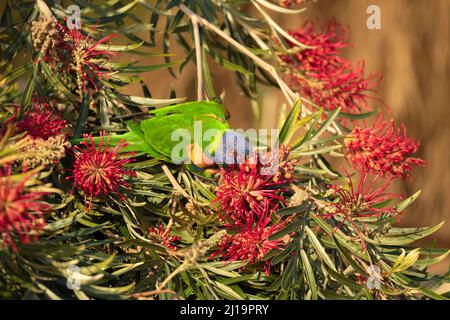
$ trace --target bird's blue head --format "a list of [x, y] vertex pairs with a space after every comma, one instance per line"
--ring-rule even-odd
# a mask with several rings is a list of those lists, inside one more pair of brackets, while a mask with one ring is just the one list
[[226, 164], [228, 165], [239, 164], [246, 160], [245, 159], [253, 154], [254, 148], [247, 137], [242, 133], [232, 130], [228, 130], [223, 134], [222, 139], [219, 145], [216, 149], [213, 155], [207, 155], [217, 164]]

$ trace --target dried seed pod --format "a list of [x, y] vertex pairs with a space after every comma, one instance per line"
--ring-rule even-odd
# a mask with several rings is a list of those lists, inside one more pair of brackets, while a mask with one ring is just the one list
[[56, 27], [56, 23], [54, 19], [49, 18], [45, 17], [41, 17], [37, 20], [32, 22], [31, 31], [31, 36], [34, 47], [36, 51], [41, 53], [42, 56], [46, 56], [47, 54], [52, 55], [52, 51], [55, 47], [56, 41], [57, 41], [58, 31]]
[[38, 138], [28, 138], [27, 137], [28, 141], [22, 149], [21, 151], [27, 153], [31, 153], [30, 157], [24, 158], [23, 163], [30, 167], [35, 167], [41, 165], [47, 166], [59, 160], [65, 156], [65, 147], [70, 147], [70, 143], [66, 140], [64, 135], [56, 135], [58, 136], [51, 137], [46, 140]]

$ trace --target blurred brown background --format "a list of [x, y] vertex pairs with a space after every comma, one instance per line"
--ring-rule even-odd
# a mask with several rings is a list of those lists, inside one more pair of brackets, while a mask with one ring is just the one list
[[[401, 193], [411, 194], [420, 189], [424, 190], [421, 196], [409, 209], [401, 221], [401, 225], [416, 226], [433, 226], [444, 220], [448, 222], [436, 234], [429, 237], [422, 244], [450, 247], [450, 172], [447, 167], [450, 163], [450, 92], [449, 88], [450, 68], [449, 55], [450, 24], [448, 16], [450, 12], [450, 0], [319, 0], [309, 2], [305, 13], [293, 16], [279, 16], [270, 11], [271, 15], [286, 29], [292, 29], [302, 24], [306, 17], [318, 18], [322, 21], [334, 17], [343, 24], [350, 26], [353, 48], [348, 48], [345, 52], [346, 57], [354, 61], [362, 59], [366, 61], [367, 72], [381, 72], [385, 77], [379, 88], [379, 95], [392, 109], [392, 116], [399, 122], [405, 123], [409, 135], [421, 141], [422, 145], [418, 156], [428, 161], [427, 167], [415, 169], [412, 179], [396, 186]], [[275, 127], [277, 113], [281, 104], [285, 102], [279, 91], [272, 88], [261, 88], [259, 98], [264, 107], [261, 122], [257, 123], [252, 115], [250, 103], [239, 91], [233, 74], [217, 67], [211, 65], [217, 92], [226, 91], [225, 105], [232, 113], [231, 126], [245, 128], [253, 126]], [[178, 96], [186, 96], [194, 99], [196, 94], [196, 84], [194, 70], [191, 65], [177, 80], [170, 77], [165, 71], [152, 73], [146, 77], [145, 81], [149, 86], [154, 97], [167, 97], [172, 85], [176, 87]], [[377, 4], [381, 9], [382, 30], [370, 30], [366, 27], [367, 7], [372, 4]], [[448, 260], [433, 269], [444, 273], [448, 268]]]

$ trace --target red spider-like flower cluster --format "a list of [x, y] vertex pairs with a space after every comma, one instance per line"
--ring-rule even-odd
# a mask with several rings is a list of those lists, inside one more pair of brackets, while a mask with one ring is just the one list
[[326, 218], [336, 218], [338, 224], [334, 230], [340, 229], [346, 222], [350, 222], [357, 234], [364, 249], [365, 243], [362, 238], [363, 233], [367, 236], [367, 230], [364, 222], [364, 218], [377, 217], [387, 218], [392, 217], [398, 218], [399, 213], [395, 207], [386, 207], [387, 204], [394, 199], [402, 198], [401, 195], [390, 193], [384, 193], [393, 179], [388, 179], [382, 184], [375, 188], [374, 186], [379, 176], [375, 176], [371, 182], [367, 183], [368, 173], [363, 171], [360, 174], [360, 178], [357, 186], [355, 187], [350, 176], [348, 176], [349, 186], [349, 190], [345, 187], [334, 185], [329, 187], [338, 197], [337, 202], [333, 203], [327, 209], [323, 215]]
[[[113, 34], [96, 41], [88, 35], [84, 35], [79, 29], [67, 29], [65, 40], [61, 45], [71, 52], [77, 71], [81, 76], [81, 80], [83, 85], [83, 89], [86, 90], [89, 83], [96, 91], [97, 89], [97, 81], [101, 80], [107, 77], [111, 70], [110, 68], [106, 66], [104, 62], [109, 62], [115, 53], [107, 50], [98, 50], [98, 46], [108, 41], [116, 35]], [[99, 58], [102, 58], [103, 63], [99, 63]]]
[[235, 224], [247, 223], [251, 223], [255, 217], [262, 217], [270, 210], [276, 210], [283, 198], [282, 194], [285, 189], [286, 179], [281, 179], [275, 182], [272, 175], [263, 175], [261, 172], [262, 166], [259, 161], [248, 160], [238, 165], [236, 171], [234, 166], [226, 169], [221, 169], [221, 180], [217, 190], [217, 196], [214, 201], [220, 204], [221, 208], [222, 218], [225, 223], [231, 221]]
[[[220, 205], [219, 213], [225, 226], [232, 233], [227, 235], [219, 242], [217, 251], [212, 254], [212, 258], [218, 256], [228, 261], [241, 260], [246, 260], [250, 263], [257, 262], [271, 250], [281, 247], [284, 243], [283, 239], [269, 240], [270, 236], [279, 230], [288, 220], [272, 222], [272, 215], [284, 201], [284, 194], [292, 177], [291, 164], [286, 161], [288, 153], [281, 148], [283, 158], [275, 170], [265, 171], [270, 163], [262, 164], [259, 157], [248, 159], [238, 166], [233, 166], [221, 170], [221, 179], [214, 202]], [[269, 274], [270, 259], [265, 262], [265, 271]]]
[[152, 226], [149, 230], [149, 236], [148, 234], [149, 239], [155, 243], [172, 250], [176, 250], [177, 246], [173, 244], [175, 242], [181, 240], [181, 238], [177, 236], [170, 236], [171, 228], [167, 227], [166, 228], [163, 224], [159, 224], [157, 228], [153, 227]]
[[260, 218], [265, 216], [269, 212], [275, 211], [284, 200], [283, 193], [287, 190], [287, 186], [292, 179], [293, 169], [293, 163], [288, 160], [290, 149], [282, 145], [276, 150], [260, 154], [256, 153], [238, 165], [234, 165], [221, 169], [221, 177], [214, 203], [220, 204], [220, 211], [222, 220], [225, 224], [232, 225], [249, 224], [253, 223], [255, 218]]
[[371, 127], [367, 128], [355, 127], [347, 138], [345, 143], [346, 149], [346, 158], [355, 166], [364, 171], [382, 175], [389, 177], [400, 177], [405, 178], [410, 174], [413, 165], [424, 166], [426, 162], [421, 159], [411, 157], [418, 149], [419, 143], [406, 136], [406, 130], [403, 125], [396, 130], [392, 119], [388, 122], [381, 117]]
[[119, 190], [130, 187], [123, 177], [135, 175], [135, 172], [126, 169], [124, 166], [132, 161], [132, 153], [120, 153], [127, 144], [123, 142], [119, 142], [113, 147], [109, 146], [110, 136], [106, 137], [104, 131], [98, 139], [98, 147], [94, 141], [94, 138], [90, 135], [85, 134], [84, 138], [88, 140], [81, 142], [80, 146], [75, 146], [74, 149], [75, 162], [73, 167], [72, 174], [68, 179], [72, 179], [75, 187], [82, 190], [86, 199], [91, 199], [103, 195], [109, 195], [113, 192], [123, 198], [123, 193]]
[[5, 246], [11, 245], [12, 250], [17, 250], [14, 240], [14, 235], [18, 236], [23, 245], [29, 243], [32, 238], [30, 234], [31, 231], [37, 231], [33, 238], [37, 238], [37, 232], [43, 228], [45, 224], [45, 220], [43, 218], [43, 214], [51, 209], [50, 205], [42, 201], [42, 197], [46, 194], [42, 192], [26, 190], [25, 186], [33, 174], [25, 172], [21, 181], [17, 182], [12, 179], [12, 170], [11, 166], [6, 166], [0, 169], [0, 233], [2, 241]]
[[34, 138], [40, 138], [46, 140], [51, 137], [57, 136], [62, 134], [63, 129], [67, 127], [67, 122], [60, 117], [49, 103], [43, 102], [33, 99], [29, 110], [23, 110], [23, 116], [15, 121], [15, 127], [18, 129], [19, 133], [23, 132], [27, 132], [28, 135]]
[[15, 128], [16, 133], [21, 133], [26, 132], [26, 135], [33, 138], [38, 138], [46, 140], [51, 137], [54, 137], [63, 134], [63, 129], [67, 127], [67, 122], [60, 117], [59, 113], [55, 111], [51, 104], [43, 102], [36, 98], [32, 98], [31, 105], [27, 108], [21, 107], [16, 107], [15, 114], [6, 120], [3, 125], [4, 129], [9, 124], [13, 124]]
[[[211, 256], [211, 258], [220, 257], [226, 261], [247, 260], [248, 263], [254, 263], [260, 261], [267, 253], [273, 249], [280, 249], [285, 243], [285, 238], [270, 240], [269, 237], [281, 229], [287, 220], [284, 222], [277, 222], [270, 225], [271, 219], [271, 215], [267, 215], [256, 221], [255, 225], [246, 225], [236, 233], [232, 234], [226, 234], [219, 244], [217, 249]], [[267, 259], [264, 264], [264, 268], [267, 275], [270, 271], [270, 259]]]
[[47, 50], [42, 58], [53, 67], [54, 70], [64, 74], [69, 74], [75, 71], [76, 73], [78, 90], [86, 91], [89, 86], [97, 91], [99, 81], [107, 77], [111, 70], [106, 64], [116, 53], [109, 50], [99, 50], [98, 47], [107, 42], [116, 35], [112, 34], [99, 40], [95, 40], [89, 35], [85, 35], [80, 29], [72, 28], [68, 28], [64, 25], [55, 21], [53, 33], [54, 45], [51, 50]]
[[[327, 110], [334, 110], [339, 107], [346, 113], [359, 113], [364, 110], [369, 110], [367, 93], [375, 88], [378, 82], [379, 76], [375, 74], [369, 74], [366, 78], [364, 62], [361, 61], [355, 64], [339, 56], [341, 49], [349, 46], [347, 39], [347, 29], [334, 20], [330, 20], [321, 31], [316, 31], [313, 22], [309, 19], [302, 27], [289, 33], [293, 38], [309, 47], [289, 55], [282, 55], [281, 59], [288, 65], [287, 74], [293, 89], [299, 91], [302, 95], [311, 99], [313, 103]], [[293, 46], [295, 45], [289, 41], [287, 42]]]

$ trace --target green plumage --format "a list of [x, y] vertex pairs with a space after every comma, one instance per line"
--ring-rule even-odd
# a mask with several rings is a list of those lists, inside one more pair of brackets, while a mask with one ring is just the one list
[[[214, 148], [220, 143], [222, 135], [229, 129], [229, 126], [223, 106], [217, 103], [209, 101], [194, 101], [156, 109], [148, 113], [153, 116], [138, 123], [131, 121], [126, 122], [129, 132], [124, 134], [111, 136], [110, 143], [112, 146], [123, 140], [129, 145], [122, 151], [128, 151], [147, 154], [156, 159], [171, 161], [171, 155], [172, 151], [180, 142], [179, 140], [173, 141], [172, 135], [175, 130], [183, 129], [190, 134], [192, 143], [196, 142], [194, 138], [195, 122], [198, 121], [201, 125], [201, 130], [200, 134], [203, 135], [209, 129], [213, 129], [217, 130], [211, 141], [205, 141], [199, 137], [203, 151], [209, 145], [215, 145], [210, 152], [214, 152]], [[94, 139], [97, 143], [98, 138]]]

